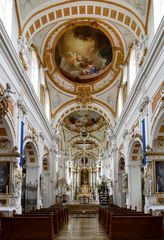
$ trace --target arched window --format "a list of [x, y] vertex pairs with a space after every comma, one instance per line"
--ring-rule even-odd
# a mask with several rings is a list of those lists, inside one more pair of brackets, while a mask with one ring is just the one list
[[123, 107], [125, 105], [128, 95], [126, 94], [128, 94], [127, 90], [128, 84], [128, 69], [127, 65], [125, 65], [123, 71], [123, 79], [122, 83], [123, 83], [122, 89], [122, 93]]
[[163, 16], [164, 16], [164, 0], [153, 0], [154, 20], [154, 33], [156, 32], [161, 21]]
[[4, 22], [5, 18], [6, 6], [6, 0], [1, 0], [0, 3], [0, 17], [4, 24], [5, 20]]
[[45, 73], [43, 67], [41, 67], [40, 70], [40, 101], [42, 106], [44, 107], [45, 105]]
[[127, 81], [127, 76], [128, 78], [127, 71], [127, 65], [125, 65], [123, 71], [123, 83], [124, 85]]
[[129, 85], [129, 92], [131, 89], [133, 84], [136, 77], [136, 56], [135, 49], [133, 49], [130, 56], [129, 65], [129, 81], [128, 79]]
[[39, 67], [37, 57], [35, 52], [33, 49], [32, 53], [32, 57], [31, 72], [31, 81], [33, 85], [35, 91], [38, 97], [39, 93], [38, 95], [39, 91]]
[[50, 119], [50, 100], [48, 90], [46, 90], [45, 95], [45, 112], [48, 119], [49, 121]]
[[9, 36], [10, 38], [12, 34], [12, 28], [13, 12], [13, 0], [0, 0], [0, 18], [2, 21]]
[[123, 98], [122, 85], [119, 89], [118, 98], [118, 110], [117, 108], [118, 118], [120, 116], [123, 109]]

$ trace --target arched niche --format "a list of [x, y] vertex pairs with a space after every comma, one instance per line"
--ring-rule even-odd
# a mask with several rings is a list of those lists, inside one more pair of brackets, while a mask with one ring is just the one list
[[44, 155], [43, 157], [42, 166], [42, 172], [40, 176], [40, 188], [42, 199], [42, 203], [43, 207], [49, 207], [50, 203], [50, 165], [49, 161], [50, 162], [48, 157]]
[[143, 209], [144, 205], [143, 187], [142, 180], [143, 165], [142, 160], [143, 160], [142, 153], [142, 145], [141, 140], [137, 138], [132, 141], [129, 147], [129, 159], [128, 166], [129, 164], [128, 179], [128, 193], [129, 205], [131, 205], [134, 210], [135, 206], [139, 210]]
[[126, 196], [127, 192], [125, 188], [125, 186], [123, 186], [123, 175], [125, 172], [125, 156], [122, 154], [121, 153], [119, 158], [118, 165], [118, 203], [121, 207], [125, 207], [126, 203]]
[[22, 211], [24, 212], [28, 212], [32, 210], [37, 208], [38, 200], [38, 181], [39, 183], [38, 174], [38, 156], [37, 145], [34, 143], [30, 141], [27, 141], [24, 146], [24, 154], [22, 170], [24, 178], [23, 177], [22, 190], [21, 200], [22, 202]]

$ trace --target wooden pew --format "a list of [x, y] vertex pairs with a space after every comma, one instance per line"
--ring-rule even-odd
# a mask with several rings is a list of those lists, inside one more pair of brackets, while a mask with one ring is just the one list
[[46, 217], [22, 217], [24, 216], [17, 218], [3, 218], [1, 219], [2, 223], [2, 239], [5, 240], [54, 240], [53, 221], [52, 216]]
[[162, 234], [163, 236], [162, 229], [163, 222], [162, 216], [115, 216], [111, 214], [110, 225], [110, 230], [109, 232], [110, 240], [134, 240], [132, 239], [139, 240], [161, 240], [163, 239]]
[[36, 213], [35, 212], [33, 213], [28, 213], [18, 214], [14, 214], [13, 217], [17, 218], [26, 217], [30, 218], [31, 217], [35, 217], [39, 218], [46, 217], [50, 217], [52, 215], [53, 220], [54, 234], [58, 234], [59, 232], [59, 223], [57, 217], [55, 213], [48, 212], [44, 212], [38, 213], [40, 212]]
[[106, 219], [105, 228], [106, 233], [109, 234], [110, 225], [111, 215], [116, 216], [151, 216], [151, 214], [146, 214], [142, 212], [125, 211], [124, 211], [110, 211], [109, 210], [108, 215]]
[[63, 209], [59, 208], [52, 208], [54, 209], [50, 208], [44, 208], [37, 210], [33, 212], [30, 213], [42, 213], [47, 212], [45, 213], [50, 212], [55, 212], [56, 213], [59, 225], [59, 229], [62, 229], [64, 224], [63, 213]]

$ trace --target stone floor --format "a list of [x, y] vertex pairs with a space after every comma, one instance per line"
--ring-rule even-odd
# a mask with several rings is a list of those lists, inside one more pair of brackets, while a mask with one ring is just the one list
[[98, 221], [97, 215], [93, 214], [94, 215], [88, 214], [90, 215], [84, 214], [80, 214], [76, 215], [73, 215], [69, 217], [69, 221], [68, 225], [64, 227], [62, 231], [55, 237], [55, 240], [105, 240], [109, 239], [108, 237], [105, 233]]

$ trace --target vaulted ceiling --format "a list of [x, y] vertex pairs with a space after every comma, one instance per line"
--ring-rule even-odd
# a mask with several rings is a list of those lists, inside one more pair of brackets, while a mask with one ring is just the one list
[[46, 76], [51, 102], [51, 109], [54, 126], [62, 129], [63, 137], [65, 142], [75, 155], [80, 151], [83, 137], [83, 133], [90, 137], [85, 136], [86, 146], [88, 150], [106, 147], [108, 143], [106, 135], [109, 130], [114, 128], [117, 118], [116, 114], [117, 108], [118, 88], [122, 80], [122, 66], [126, 64], [132, 43], [147, 33], [148, 16], [150, 0], [91, 0], [77, 0], [57, 0], [53, 1], [43, 0], [15, 0], [19, 26], [19, 34], [24, 37], [34, 45], [41, 63], [46, 70]]

